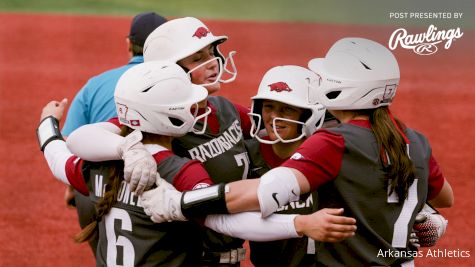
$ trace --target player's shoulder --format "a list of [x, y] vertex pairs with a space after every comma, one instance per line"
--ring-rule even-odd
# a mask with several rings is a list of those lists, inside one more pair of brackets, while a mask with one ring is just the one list
[[337, 131], [333, 131], [333, 129], [318, 129], [315, 133], [305, 140], [301, 147], [306, 148], [313, 149], [317, 148], [322, 149], [325, 147], [335, 147], [340, 148], [344, 147], [345, 140], [343, 135]]

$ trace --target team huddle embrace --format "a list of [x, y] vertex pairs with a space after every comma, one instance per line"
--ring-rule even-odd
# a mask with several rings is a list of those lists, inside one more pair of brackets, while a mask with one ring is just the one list
[[40, 146], [53, 175], [91, 203], [93, 208], [80, 233], [74, 237], [77, 242], [91, 242], [98, 266], [238, 266], [245, 257], [244, 241], [249, 240], [251, 262], [256, 266], [414, 266], [414, 258], [420, 246], [433, 246], [445, 231], [448, 222], [434, 209], [453, 206], [453, 192], [433, 155], [428, 139], [395, 117], [389, 108], [396, 94], [400, 78], [399, 65], [394, 55], [382, 44], [363, 38], [344, 38], [335, 42], [323, 56], [309, 59], [308, 66], [283, 65], [270, 68], [262, 78], [256, 94], [250, 100], [250, 109], [215, 94], [223, 83], [233, 83], [238, 73], [233, 57], [236, 53], [223, 54], [218, 47], [229, 38], [216, 35], [200, 20], [189, 17], [163, 21], [153, 15], [155, 24], [139, 42], [131, 33], [131, 48], [137, 61], [116, 75], [110, 92], [113, 114], [101, 120], [92, 121], [62, 136], [59, 124], [68, 100], [52, 101], [43, 108], [37, 133]]

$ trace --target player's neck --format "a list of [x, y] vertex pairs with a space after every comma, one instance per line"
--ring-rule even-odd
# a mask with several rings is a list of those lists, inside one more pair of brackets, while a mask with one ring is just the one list
[[143, 143], [146, 144], [157, 144], [166, 148], [170, 150], [172, 150], [172, 145], [173, 137], [169, 136], [159, 135], [155, 135], [148, 140], [144, 140]]
[[290, 158], [297, 148], [302, 144], [304, 140], [303, 141], [302, 139], [295, 142], [289, 143], [285, 143], [279, 142], [277, 143], [272, 145], [272, 148], [275, 154], [281, 159], [285, 159]]

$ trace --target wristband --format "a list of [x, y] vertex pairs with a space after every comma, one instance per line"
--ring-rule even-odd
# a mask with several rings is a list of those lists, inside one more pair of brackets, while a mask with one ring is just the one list
[[197, 217], [210, 214], [227, 214], [229, 213], [226, 206], [225, 194], [229, 187], [222, 183], [217, 185], [213, 185], [209, 187], [203, 188], [185, 192], [182, 194], [181, 203], [181, 208], [183, 215], [189, 218]]
[[53, 116], [48, 116], [41, 121], [36, 131], [37, 136], [41, 152], [42, 151], [43, 152], [47, 144], [54, 140], [64, 140], [59, 129], [59, 121]]

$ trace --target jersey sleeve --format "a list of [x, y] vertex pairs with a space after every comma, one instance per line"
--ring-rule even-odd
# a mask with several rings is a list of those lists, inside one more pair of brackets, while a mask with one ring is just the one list
[[429, 168], [428, 189], [428, 195], [427, 199], [430, 200], [436, 197], [440, 192], [442, 188], [445, 181], [445, 179], [439, 166], [437, 162], [433, 156], [431, 155], [430, 159], [429, 160]]
[[118, 117], [114, 117], [110, 119], [106, 122], [108, 122], [111, 123], [120, 128], [122, 126], [119, 121]]
[[202, 187], [206, 187], [213, 184], [213, 182], [209, 176], [203, 165], [199, 161], [195, 160], [191, 160], [184, 165], [181, 169], [175, 176], [173, 180], [173, 184], [177, 190], [182, 191], [197, 189]]
[[89, 123], [89, 117], [88, 108], [86, 103], [88, 103], [87, 96], [87, 83], [76, 95], [73, 100], [69, 108], [64, 125], [62, 129], [62, 134], [65, 136], [69, 136], [73, 131], [81, 126]]
[[343, 136], [324, 130], [319, 130], [318, 132], [306, 140], [288, 160], [281, 165], [281, 166], [295, 169], [304, 174], [308, 181], [311, 188], [310, 190], [313, 191], [323, 184], [336, 178], [340, 170], [345, 147]]
[[240, 117], [242, 131], [245, 139], [247, 139], [251, 138], [250, 134], [251, 126], [252, 126], [250, 118], [248, 114], [250, 112], [249, 108], [244, 107], [244, 106], [234, 103], [233, 104], [238, 112]]
[[65, 167], [66, 175], [69, 182], [73, 188], [74, 188], [82, 194], [87, 196], [89, 193], [87, 186], [84, 180], [83, 174], [82, 172], [83, 160], [82, 160], [76, 156], [71, 156], [67, 161]]

